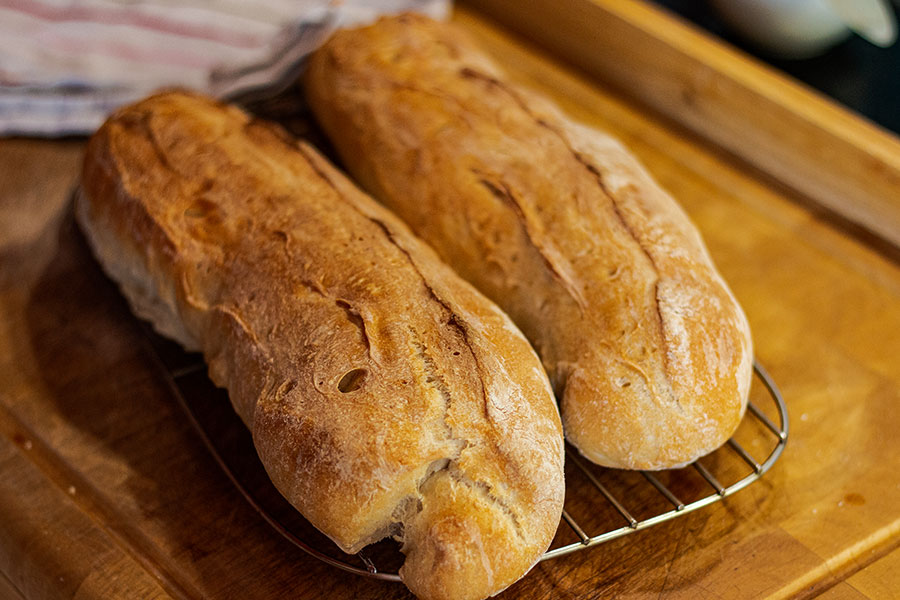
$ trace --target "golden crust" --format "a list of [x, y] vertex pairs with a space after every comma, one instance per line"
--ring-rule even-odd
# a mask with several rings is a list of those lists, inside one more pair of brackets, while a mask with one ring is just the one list
[[163, 332], [204, 352], [213, 381], [227, 388], [234, 407], [251, 430], [260, 456], [275, 485], [310, 521], [349, 553], [390, 533], [402, 535], [407, 559], [400, 576], [421, 598], [484, 598], [521, 578], [548, 546], [556, 529], [563, 501], [561, 424], [537, 356], [506, 316], [441, 262], [398, 219], [355, 188], [310, 147], [289, 140], [280, 130], [204, 98], [169, 92], [120, 110], [90, 139], [77, 214], [98, 258], [138, 311]]
[[751, 372], [752, 343], [745, 316], [713, 265], [696, 229], [673, 199], [660, 189], [622, 145], [605, 134], [569, 121], [553, 104], [504, 81], [503, 73], [459, 31], [420, 16], [402, 15], [359, 29], [337, 32], [311, 59], [304, 79], [309, 102], [349, 169], [363, 186], [409, 223], [454, 269], [507, 311], [534, 344], [559, 395], [567, 438], [588, 458], [607, 466], [647, 469], [669, 468], [691, 461], [721, 445], [735, 430], [745, 410]]

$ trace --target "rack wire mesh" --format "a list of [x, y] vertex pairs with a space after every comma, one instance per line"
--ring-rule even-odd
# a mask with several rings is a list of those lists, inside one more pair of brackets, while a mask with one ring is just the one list
[[[659, 472], [606, 469], [589, 463], [570, 447], [566, 446], [566, 504], [556, 537], [541, 560], [550, 560], [644, 530], [718, 502], [755, 482], [772, 467], [782, 454], [788, 438], [789, 423], [786, 405], [778, 388], [766, 370], [754, 361], [754, 373], [762, 388], [754, 384], [745, 416], [737, 433], [715, 452], [680, 469]], [[401, 581], [395, 569], [402, 561], [397, 548], [366, 549], [355, 555], [341, 555], [331, 543], [306, 523], [298, 526], [304, 533], [298, 533], [285, 520], [297, 523], [298, 517], [285, 517], [288, 511], [270, 508], [273, 494], [260, 494], [269, 497], [269, 502], [262, 502], [224, 456], [200, 413], [214, 405], [228, 405], [221, 390], [216, 390], [205, 377], [205, 364], [195, 355], [185, 355], [148, 330], [151, 353], [158, 362], [175, 397], [215, 461], [237, 489], [266, 522], [299, 549], [332, 566], [361, 576], [390, 581]], [[206, 394], [219, 397], [199, 409], [188, 398]], [[233, 443], [243, 447], [242, 455], [254, 454], [249, 435]], [[392, 553], [386, 560], [390, 567], [378, 566], [372, 554], [379, 554], [379, 560]], [[743, 474], [733, 464], [735, 459], [744, 466]], [[688, 482], [691, 472], [702, 484]], [[767, 452], [761, 461], [753, 456], [761, 451]], [[262, 472], [262, 466], [257, 463], [250, 468]], [[638, 515], [635, 506], [647, 513]], [[758, 400], [768, 398], [768, 406]], [[575, 515], [579, 511], [587, 516]]]

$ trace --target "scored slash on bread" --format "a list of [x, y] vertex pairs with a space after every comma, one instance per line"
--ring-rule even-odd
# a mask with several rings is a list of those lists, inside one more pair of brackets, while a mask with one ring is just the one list
[[122, 291], [136, 313], [187, 348], [204, 352], [213, 382], [228, 389], [233, 406], [252, 433], [259, 456], [277, 488], [314, 525], [349, 553], [391, 534], [401, 539], [407, 558], [399, 574], [414, 593], [423, 598], [484, 598], [509, 586], [531, 568], [550, 544], [561, 515], [564, 494], [562, 429], [548, 380], [534, 351], [505, 314], [450, 269], [396, 217], [357, 189], [308, 145], [291, 140], [282, 130], [200, 96], [174, 92], [150, 98], [116, 112], [88, 143], [76, 215], [97, 258]]

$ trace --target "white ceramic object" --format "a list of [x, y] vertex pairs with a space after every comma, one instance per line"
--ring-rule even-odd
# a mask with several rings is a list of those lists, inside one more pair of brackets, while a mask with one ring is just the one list
[[897, 37], [897, 25], [893, 7], [885, 0], [709, 0], [722, 19], [750, 41], [771, 53], [786, 58], [806, 58], [820, 54], [845, 39], [854, 32], [876, 45], [885, 47], [893, 44]]

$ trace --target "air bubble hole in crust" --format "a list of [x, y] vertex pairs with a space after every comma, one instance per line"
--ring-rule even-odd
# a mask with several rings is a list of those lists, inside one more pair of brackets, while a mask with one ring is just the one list
[[211, 216], [217, 208], [214, 203], [202, 198], [197, 198], [190, 206], [185, 209], [184, 214], [185, 217], [202, 219]]
[[349, 393], [358, 390], [361, 386], [367, 372], [365, 369], [353, 369], [345, 374], [338, 383], [338, 390], [342, 393]]

